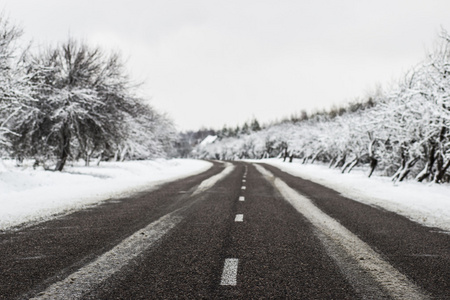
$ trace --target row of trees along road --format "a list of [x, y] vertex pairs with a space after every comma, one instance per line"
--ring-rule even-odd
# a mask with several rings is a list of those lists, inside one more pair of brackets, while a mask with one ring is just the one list
[[432, 181], [438, 183], [449, 181], [450, 157], [450, 36], [444, 31], [441, 35], [435, 48], [424, 60], [388, 89], [378, 89], [363, 101], [358, 101], [346, 107], [308, 116], [304, 113], [298, 117], [266, 127], [260, 131], [237, 137], [226, 137], [209, 145], [196, 147], [192, 153], [194, 157], [224, 159], [278, 157], [285, 159], [300, 158], [303, 163], [320, 161], [334, 168], [340, 168], [342, 172], [350, 172], [356, 165], [367, 166], [369, 178], [376, 170], [380, 175], [391, 176], [393, 181], [402, 181], [406, 178], [413, 178], [419, 181]]
[[18, 40], [23, 32], [3, 18], [0, 21], [0, 143], [2, 156], [15, 157], [20, 161], [25, 158], [33, 158], [39, 163], [56, 162], [55, 170], [61, 171], [68, 159], [78, 160], [82, 157], [88, 165], [92, 157], [121, 160], [127, 159], [142, 159], [165, 155], [169, 150], [171, 141], [175, 138], [174, 126], [167, 117], [157, 112], [136, 95], [136, 88], [127, 75], [124, 64], [118, 53], [108, 53], [100, 49], [72, 39], [37, 53], [19, 49]]

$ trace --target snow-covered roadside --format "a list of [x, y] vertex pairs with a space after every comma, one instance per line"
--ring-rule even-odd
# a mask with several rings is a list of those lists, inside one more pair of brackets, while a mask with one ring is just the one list
[[53, 172], [41, 170], [34, 170], [31, 166], [19, 168], [12, 166], [13, 162], [4, 161], [0, 173], [0, 230], [5, 230], [9, 228], [30, 222], [34, 223], [49, 219], [53, 217], [100, 203], [107, 199], [125, 196], [140, 191], [153, 188], [160, 184], [203, 172], [213, 165], [207, 161], [180, 159], [168, 160], [117, 162], [105, 162], [98, 166], [87, 167], [83, 166], [67, 166], [63, 172]]
[[326, 166], [317, 164], [301, 164], [297, 161], [290, 163], [277, 159], [266, 159], [252, 162], [263, 162], [277, 167], [284, 171], [296, 176], [313, 181], [333, 189], [347, 197], [369, 205], [377, 206], [404, 216], [414, 221], [427, 226], [440, 228], [446, 231], [450, 231], [450, 184], [442, 185], [422, 183], [410, 181], [393, 184], [388, 177], [373, 176], [369, 179], [364, 171], [360, 170], [355, 170], [348, 174], [341, 174], [340, 170], [330, 169]]

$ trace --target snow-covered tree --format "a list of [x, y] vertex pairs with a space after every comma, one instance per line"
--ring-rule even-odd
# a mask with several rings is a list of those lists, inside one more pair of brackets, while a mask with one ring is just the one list
[[429, 180], [437, 183], [450, 180], [450, 42], [450, 36], [443, 30], [438, 46], [425, 60], [410, 71], [397, 83], [385, 91], [379, 88], [364, 101], [357, 101], [345, 107], [334, 107], [328, 112], [323, 112], [287, 119], [280, 123], [269, 126], [258, 132], [223, 139], [201, 150], [202, 157], [238, 158], [247, 157], [255, 158], [280, 156], [291, 161], [293, 157], [301, 158], [303, 163], [321, 161], [344, 172], [349, 172], [357, 165], [369, 165], [368, 177], [377, 169], [382, 175], [391, 176], [393, 181], [401, 181], [408, 177], [415, 178], [419, 181]]
[[72, 150], [74, 143], [83, 155], [88, 156], [94, 149], [107, 147], [107, 143], [120, 139], [123, 134], [121, 123], [123, 119], [121, 109], [125, 106], [128, 81], [118, 54], [107, 55], [97, 48], [91, 48], [84, 44], [71, 40], [54, 48], [50, 48], [43, 52], [29, 57], [27, 72], [33, 88], [32, 95], [37, 101], [28, 102], [29, 109], [27, 113], [21, 120], [17, 120], [15, 130], [21, 135], [16, 141], [16, 152], [34, 156], [53, 155], [58, 159], [56, 170], [62, 170], [68, 157], [73, 154]]
[[11, 128], [11, 120], [16, 117], [24, 111], [24, 100], [29, 100], [31, 99], [28, 93], [28, 89], [27, 78], [23, 72], [22, 58], [23, 54], [19, 52], [18, 40], [22, 34], [22, 30], [12, 24], [2, 15], [0, 15], [0, 149], [10, 145], [10, 137], [15, 134]]
[[126, 114], [126, 121], [124, 125], [127, 133], [127, 138], [119, 142], [116, 146], [115, 160], [123, 160], [127, 157], [131, 159], [142, 159], [158, 157], [163, 157], [172, 151], [171, 147], [172, 143], [175, 139], [176, 132], [172, 121], [166, 116], [157, 112], [148, 105], [144, 104], [143, 100], [135, 98], [130, 100], [133, 104], [131, 108]]
[[118, 152], [121, 158], [146, 158], [160, 154], [167, 150], [167, 143], [173, 139], [173, 125], [168, 119], [157, 113], [140, 99], [134, 96], [133, 88], [119, 55], [115, 53], [108, 54], [101, 50], [71, 39], [65, 43], [48, 49], [44, 52], [29, 56], [27, 73], [32, 87], [31, 95], [35, 100], [27, 102], [28, 111], [20, 118], [15, 120], [14, 129], [19, 135], [14, 139], [14, 154], [42, 159], [53, 158], [57, 160], [55, 170], [62, 170], [68, 158], [83, 158], [88, 165], [92, 156], [104, 156], [111, 157]]

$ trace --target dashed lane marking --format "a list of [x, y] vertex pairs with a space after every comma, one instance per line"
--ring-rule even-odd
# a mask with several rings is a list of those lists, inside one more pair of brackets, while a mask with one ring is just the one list
[[226, 285], [235, 286], [237, 283], [237, 279], [238, 259], [236, 258], [227, 258], [229, 259], [225, 259], [225, 261], [222, 275], [221, 280], [221, 285]]
[[246, 186], [242, 186], [241, 189], [244, 190], [246, 189]]
[[240, 196], [239, 199], [239, 201], [245, 201], [245, 197], [244, 196]]
[[244, 215], [242, 214], [237, 214], [235, 218], [235, 222], [243, 222], [243, 219]]

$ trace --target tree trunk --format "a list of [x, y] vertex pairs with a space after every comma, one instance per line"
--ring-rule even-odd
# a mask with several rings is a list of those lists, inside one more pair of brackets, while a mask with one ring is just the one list
[[396, 172], [392, 177], [391, 180], [395, 182], [399, 177], [403, 169], [405, 169], [406, 165], [406, 158], [403, 152], [401, 154], [402, 161], [401, 159], [401, 164], [400, 166]]
[[337, 156], [334, 156], [331, 160], [329, 166], [329, 168], [333, 168], [331, 167], [335, 164], [337, 157]]
[[[357, 158], [359, 157], [355, 157], [354, 159], [344, 164], [342, 168], [342, 173], [345, 173], [346, 169], [353, 165], [356, 162], [357, 163], [359, 159]], [[350, 169], [348, 172], [349, 172], [352, 170]]]
[[425, 168], [416, 176], [416, 180], [420, 182], [430, 177], [433, 173], [433, 168], [436, 158], [436, 147], [437, 146], [433, 145], [428, 156], [428, 161], [426, 164]]
[[445, 165], [437, 172], [435, 179], [435, 183], [441, 183], [446, 173], [450, 166], [450, 158]]
[[[437, 158], [437, 168], [436, 177], [434, 178], [434, 182], [437, 183], [441, 183], [443, 178], [444, 178], [446, 172], [450, 165], [450, 159], [444, 166], [444, 153], [441, 149], [439, 154]], [[447, 131], [447, 127], [443, 127], [441, 128], [440, 137], [440, 144], [442, 145], [445, 139], [445, 135]]]
[[17, 167], [21, 167], [23, 164], [24, 158], [21, 156], [17, 156], [16, 159], [16, 165]]
[[124, 147], [120, 153], [120, 160], [122, 163], [125, 159], [126, 155], [128, 151], [128, 147]]
[[312, 165], [314, 163], [317, 158], [322, 152], [322, 150], [319, 150], [313, 157], [311, 163]]
[[55, 170], [58, 171], [62, 171], [64, 167], [68, 156], [68, 152], [65, 150], [63, 150], [62, 154], [61, 154], [59, 159], [56, 165]]
[[353, 168], [357, 166], [360, 160], [359, 158], [356, 158], [350, 165], [348, 172], [349, 173], [351, 172]]
[[371, 170], [368, 176], [370, 178], [372, 175], [377, 166], [378, 162], [378, 160], [374, 157], [370, 157], [370, 164]]
[[96, 165], [99, 166], [102, 159], [103, 153], [104, 152], [100, 153], [98, 158], [96, 162]]
[[65, 165], [67, 159], [70, 153], [70, 133], [69, 129], [67, 125], [63, 125], [62, 129], [59, 135], [60, 135], [60, 156], [55, 169], [57, 171], [62, 171]]
[[334, 168], [338, 168], [343, 166], [345, 164], [346, 160], [346, 155], [344, 154], [343, 156], [338, 159], [337, 160], [334, 166]]
[[353, 163], [353, 160], [350, 160], [352, 161], [346, 163], [343, 165], [341, 173], [343, 173], [341, 174], [345, 173], [346, 169], [351, 165], [349, 164]]
[[402, 182], [410, 172], [412, 167], [414, 166], [419, 159], [418, 157], [411, 159], [402, 166], [404, 167], [398, 170], [400, 171], [397, 171], [393, 178], [393, 180], [395, 183], [398, 179], [399, 182]]
[[288, 151], [286, 147], [284, 150], [284, 155], [283, 162], [285, 162], [287, 157], [288, 157]]

